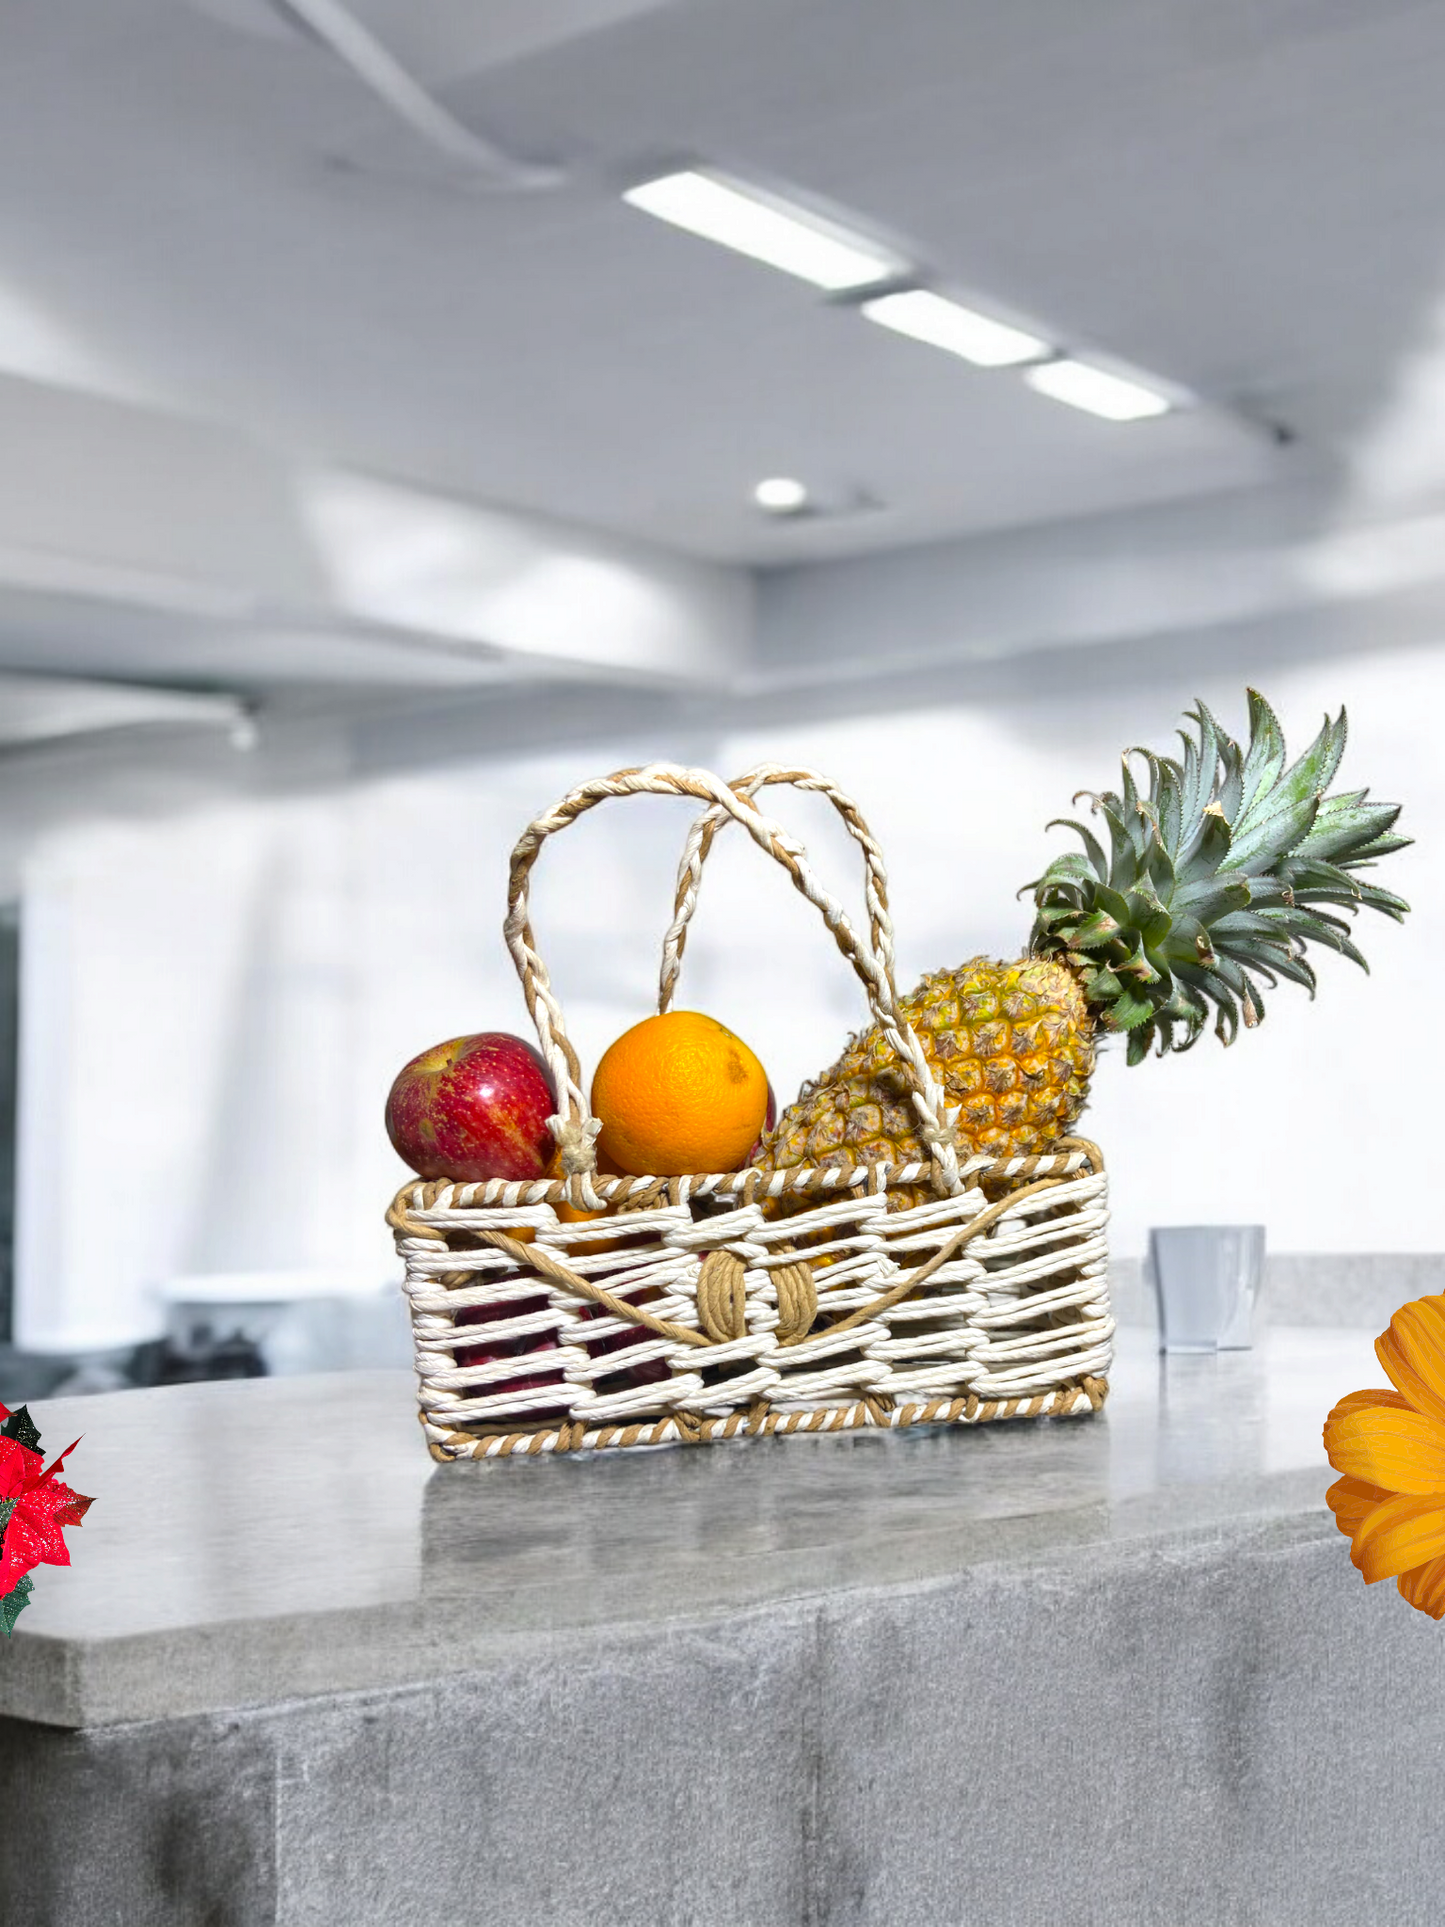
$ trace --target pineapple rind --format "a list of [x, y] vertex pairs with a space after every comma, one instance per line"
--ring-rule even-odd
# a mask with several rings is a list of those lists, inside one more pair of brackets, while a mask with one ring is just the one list
[[[1059, 962], [1026, 956], [1007, 963], [976, 956], [956, 970], [931, 972], [900, 1004], [950, 1108], [956, 1108], [960, 1150], [1000, 1158], [1040, 1153], [1071, 1128], [1084, 1104], [1093, 1063], [1093, 1022], [1074, 971]], [[805, 1167], [853, 1170], [868, 1164], [928, 1163], [902, 1069], [881, 1031], [876, 1028], [853, 1038], [835, 1065], [799, 1093], [751, 1161], [767, 1172]], [[927, 1184], [890, 1191], [891, 1208], [907, 1208], [933, 1195]]]

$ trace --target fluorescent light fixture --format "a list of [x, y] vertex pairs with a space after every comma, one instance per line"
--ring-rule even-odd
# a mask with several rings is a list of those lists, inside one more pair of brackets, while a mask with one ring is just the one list
[[1161, 392], [1086, 363], [1064, 357], [1026, 370], [1023, 378], [1037, 392], [1110, 421], [1126, 422], [1164, 415], [1175, 405], [1170, 398]]
[[626, 191], [622, 197], [628, 204], [683, 229], [834, 292], [858, 288], [897, 276], [904, 266], [900, 259], [865, 239], [786, 202], [711, 171], [684, 170], [650, 180]]
[[798, 479], [787, 477], [772, 477], [760, 481], [753, 490], [753, 499], [758, 506], [768, 512], [776, 514], [796, 513], [806, 506], [809, 498], [806, 486]]
[[1036, 360], [1050, 352], [1048, 343], [1035, 336], [976, 312], [934, 292], [922, 288], [884, 294], [861, 303], [861, 312], [868, 318], [899, 333], [954, 354], [980, 367], [1003, 367]]

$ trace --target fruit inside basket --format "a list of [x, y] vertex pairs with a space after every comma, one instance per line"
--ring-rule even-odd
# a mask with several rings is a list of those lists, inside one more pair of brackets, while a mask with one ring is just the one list
[[[538, 1049], [509, 1039], [503, 1120], [470, 1163], [441, 1118], [426, 1143], [427, 1104], [388, 1106], [393, 1139], [418, 1171], [389, 1214], [407, 1267], [424, 1427], [437, 1457], [698, 1440], [737, 1435], [1094, 1411], [1105, 1397], [1113, 1325], [1107, 1297], [1106, 1178], [1098, 1147], [1074, 1135], [1101, 1040], [1122, 1036], [1130, 1062], [1194, 1045], [1211, 1014], [1224, 1043], [1264, 1016], [1262, 981], [1315, 982], [1304, 948], [1317, 941], [1359, 960], [1344, 915], [1366, 905], [1398, 919], [1404, 902], [1356, 874], [1407, 841], [1392, 832], [1398, 810], [1358, 792], [1326, 795], [1346, 741], [1343, 713], [1292, 767], [1270, 708], [1251, 693], [1249, 746], [1242, 751], [1199, 704], [1179, 761], [1140, 751], [1148, 783], [1138, 788], [1126, 755], [1121, 791], [1092, 799], [1108, 842], [1074, 822], [1083, 850], [1058, 857], [1031, 887], [1036, 918], [1026, 954], [1006, 963], [978, 957], [898, 995], [883, 856], [852, 800], [815, 771], [766, 764], [728, 785], [708, 772], [658, 764], [585, 783], [526, 829], [513, 854], [505, 932], [538, 1033]], [[719, 830], [732, 822], [790, 875], [861, 980], [872, 1023], [779, 1114], [757, 1056], [711, 1017], [671, 1007], [704, 866]], [[688, 795], [705, 805], [688, 838], [663, 955], [658, 1012], [617, 1039], [593, 1076], [590, 1098], [529, 921], [530, 873], [546, 840], [604, 801], [643, 794]], [[759, 808], [759, 793], [786, 784], [825, 796], [863, 854], [868, 933], [865, 940], [819, 883], [798, 840]], [[480, 1040], [457, 1040], [414, 1061], [437, 1091]]]

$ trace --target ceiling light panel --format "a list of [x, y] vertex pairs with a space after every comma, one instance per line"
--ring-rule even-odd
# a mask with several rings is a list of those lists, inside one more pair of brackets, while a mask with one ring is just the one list
[[1065, 357], [1025, 370], [1024, 379], [1040, 394], [1110, 421], [1127, 422], [1160, 416], [1174, 408], [1175, 401], [1160, 391], [1086, 363]]
[[863, 237], [779, 199], [714, 172], [690, 169], [669, 174], [637, 185], [622, 196], [628, 204], [669, 223], [834, 293], [861, 288], [897, 277], [906, 268], [902, 259]]
[[1050, 345], [1040, 338], [975, 311], [930, 290], [914, 289], [884, 294], [861, 303], [861, 312], [869, 319], [896, 332], [951, 353], [981, 367], [1004, 367], [1035, 361], [1050, 353]]

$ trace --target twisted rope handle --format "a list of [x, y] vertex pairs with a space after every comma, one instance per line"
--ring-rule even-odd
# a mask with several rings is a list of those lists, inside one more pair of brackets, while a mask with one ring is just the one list
[[[751, 801], [763, 786], [785, 785], [827, 796], [863, 853], [865, 872], [865, 901], [869, 917], [871, 950], [891, 985], [895, 962], [886, 873], [881, 849], [853, 800], [826, 777], [814, 770], [762, 763], [731, 781], [728, 788]], [[668, 1011], [676, 988], [689, 926], [695, 909], [702, 872], [718, 832], [729, 818], [715, 806], [697, 819], [690, 830], [678, 874], [673, 921], [664, 939], [659, 995], [659, 1011]]]
[[[862, 945], [839, 904], [825, 892], [809, 865], [802, 844], [779, 824], [762, 815], [754, 801], [706, 770], [661, 763], [623, 770], [577, 787], [526, 828], [512, 852], [504, 934], [559, 1097], [559, 1111], [549, 1122], [559, 1147], [563, 1176], [577, 1177], [584, 1207], [596, 1210], [602, 1203], [591, 1188], [600, 1121], [590, 1116], [581, 1087], [581, 1070], [529, 921], [529, 875], [545, 840], [606, 799], [642, 793], [689, 796], [708, 804], [719, 825], [728, 818], [739, 823], [759, 846], [787, 871], [797, 889], [818, 909], [839, 948], [862, 981], [871, 1012], [899, 1058], [910, 1083], [921, 1134], [934, 1162], [936, 1183], [948, 1194], [961, 1189], [956, 1147], [944, 1117], [942, 1093], [935, 1084], [921, 1046], [900, 1012], [891, 967], [891, 931], [887, 924], [886, 891], [870, 881], [869, 912], [876, 933], [873, 947]], [[810, 772], [795, 772], [828, 791], [832, 788]], [[880, 858], [876, 860], [877, 879], [883, 880]], [[877, 932], [881, 920], [881, 962]]]
[[[810, 769], [767, 763], [756, 766], [731, 782], [728, 788], [751, 802], [762, 787], [782, 785], [821, 794], [831, 802], [863, 855], [865, 902], [869, 919], [871, 954], [877, 968], [874, 976], [859, 970], [869, 988], [870, 1009], [899, 1056], [908, 1075], [921, 1136], [931, 1155], [937, 1187], [946, 1195], [961, 1189], [956, 1142], [943, 1100], [915, 1034], [901, 1014], [894, 973], [895, 957], [886, 872], [881, 849], [854, 800], [823, 774]], [[659, 1009], [665, 1011], [671, 1006], [704, 866], [718, 832], [732, 813], [716, 807], [705, 812], [690, 829], [678, 874], [673, 921], [664, 939], [659, 991]], [[873, 995], [872, 983], [880, 985], [880, 995]]]
[[[949, 1196], [961, 1188], [955, 1135], [931, 1068], [900, 1008], [895, 979], [895, 956], [886, 871], [882, 850], [854, 800], [826, 776], [810, 768], [764, 763], [731, 780], [729, 789], [751, 802], [763, 787], [782, 785], [821, 794], [831, 802], [863, 855], [865, 903], [869, 918], [871, 955], [877, 972], [859, 971], [869, 992], [870, 1011], [899, 1055], [907, 1074], [922, 1139], [928, 1147], [938, 1188]], [[717, 834], [731, 814], [715, 807], [702, 815], [691, 828], [679, 869], [673, 921], [664, 939], [659, 988], [659, 1010], [671, 1007], [704, 866]]]

